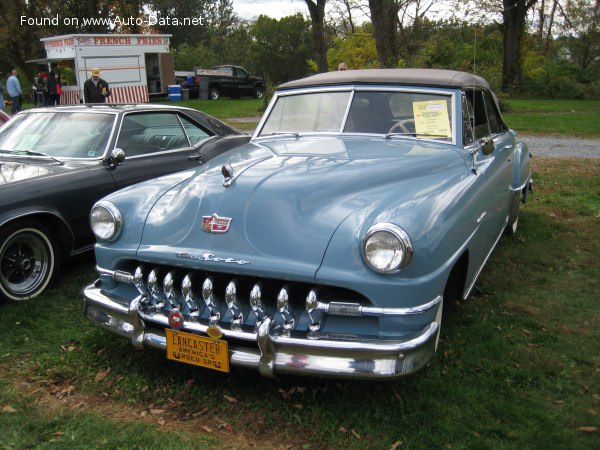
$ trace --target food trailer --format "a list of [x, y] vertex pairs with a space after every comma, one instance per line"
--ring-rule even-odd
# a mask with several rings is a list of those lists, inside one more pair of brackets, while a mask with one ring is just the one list
[[100, 68], [102, 73], [101, 77], [108, 82], [111, 90], [111, 96], [107, 99], [107, 103], [135, 103], [148, 102], [151, 96], [166, 95], [168, 86], [174, 84], [174, 69], [173, 56], [169, 51], [170, 34], [73, 34], [40, 39], [45, 47], [47, 58], [27, 62], [47, 65], [49, 70], [53, 70], [61, 75], [62, 87], [61, 104], [78, 104], [83, 102], [83, 85], [90, 76], [91, 68]]

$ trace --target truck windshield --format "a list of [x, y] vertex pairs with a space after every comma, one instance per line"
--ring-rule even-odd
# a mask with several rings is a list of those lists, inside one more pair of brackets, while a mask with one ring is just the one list
[[0, 132], [0, 149], [17, 154], [31, 152], [35, 152], [58, 158], [74, 158], [91, 159], [101, 157], [106, 150], [116, 115], [75, 112], [34, 112], [18, 115], [11, 120]]

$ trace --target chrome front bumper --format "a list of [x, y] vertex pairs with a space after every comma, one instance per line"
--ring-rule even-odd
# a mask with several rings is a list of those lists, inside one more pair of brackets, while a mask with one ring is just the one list
[[[267, 318], [254, 333], [223, 329], [224, 340], [253, 341], [257, 346], [229, 345], [229, 357], [232, 365], [258, 369], [263, 376], [272, 377], [279, 373], [320, 376], [327, 376], [366, 379], [380, 379], [401, 377], [419, 370], [429, 362], [435, 352], [439, 335], [442, 308], [440, 303], [436, 320], [408, 340], [378, 340], [360, 341], [348, 336], [332, 336], [325, 334], [315, 339], [271, 335], [272, 322]], [[166, 317], [159, 315], [147, 315], [138, 308], [142, 296], [135, 298], [128, 307], [102, 293], [99, 280], [83, 289], [85, 307], [84, 314], [91, 322], [116, 334], [131, 339], [133, 346], [139, 349], [148, 348], [166, 350], [166, 339], [164, 329], [169, 327]], [[196, 322], [186, 322], [182, 331], [205, 335], [208, 327]]]

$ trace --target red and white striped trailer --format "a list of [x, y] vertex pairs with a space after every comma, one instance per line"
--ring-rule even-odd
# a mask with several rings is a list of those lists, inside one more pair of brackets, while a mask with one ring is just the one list
[[41, 38], [48, 58], [29, 62], [48, 64], [49, 69], [59, 73], [69, 68], [75, 76], [75, 84], [63, 84], [61, 100], [61, 104], [76, 104], [83, 103], [83, 85], [90, 76], [91, 68], [99, 68], [102, 73], [101, 77], [108, 82], [111, 90], [111, 96], [107, 99], [107, 103], [147, 103], [152, 95], [166, 95], [168, 86], [175, 83], [173, 57], [169, 50], [170, 34], [73, 34], [45, 38]]

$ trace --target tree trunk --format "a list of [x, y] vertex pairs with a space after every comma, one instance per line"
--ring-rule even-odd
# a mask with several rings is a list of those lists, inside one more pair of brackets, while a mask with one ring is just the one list
[[524, 28], [525, 21], [528, 9], [534, 5], [537, 0], [503, 0], [503, 61], [502, 90], [509, 93], [519, 88], [521, 72], [521, 40]]
[[319, 72], [328, 72], [327, 51], [325, 40], [325, 29], [324, 25], [325, 11], [325, 6], [326, 0], [316, 0], [316, 3], [311, 0], [305, 0], [308, 7], [311, 18], [312, 26], [314, 47], [317, 65]]
[[391, 68], [396, 67], [399, 60], [397, 28], [399, 7], [397, 1], [393, 0], [369, 0], [369, 5], [374, 37], [380, 65], [383, 68]]

